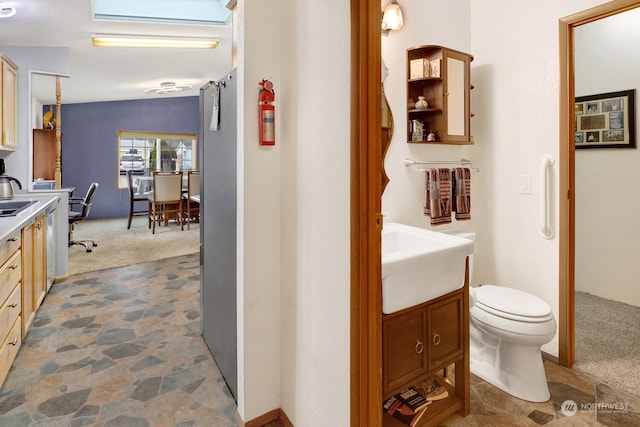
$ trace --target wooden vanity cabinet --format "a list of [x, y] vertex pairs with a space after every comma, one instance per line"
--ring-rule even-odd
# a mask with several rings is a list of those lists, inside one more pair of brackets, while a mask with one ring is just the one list
[[[383, 401], [409, 386], [413, 385], [418, 387], [423, 379], [440, 374], [451, 364], [455, 364], [455, 385], [445, 384], [449, 391], [449, 398], [431, 403], [418, 425], [430, 426], [437, 424], [456, 411], [466, 416], [470, 408], [469, 383], [469, 300], [468, 279], [465, 279], [465, 284], [462, 288], [425, 303], [383, 316]], [[383, 413], [383, 427], [392, 427], [405, 425], [389, 415]]]
[[[411, 143], [450, 144], [466, 145], [473, 144], [473, 138], [471, 132], [470, 92], [472, 88], [470, 81], [470, 64], [473, 59], [472, 55], [444, 47], [432, 45], [427, 45], [407, 49], [407, 141]], [[421, 122], [424, 126], [422, 138], [414, 132], [415, 122]], [[428, 104], [427, 108], [416, 108], [415, 103], [421, 95]], [[433, 131], [434, 140], [429, 140], [429, 131]]]
[[0, 145], [1, 150], [15, 151], [17, 144], [17, 83], [18, 67], [8, 58], [4, 55], [0, 54], [0, 72], [1, 76], [0, 96], [1, 100], [0, 107], [0, 131], [1, 136]]

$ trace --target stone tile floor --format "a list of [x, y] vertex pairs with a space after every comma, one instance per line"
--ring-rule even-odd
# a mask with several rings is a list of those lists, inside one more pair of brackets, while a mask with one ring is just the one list
[[236, 405], [200, 334], [198, 293], [199, 283], [198, 255], [194, 254], [155, 262], [77, 275], [64, 282], [54, 284], [38, 313], [0, 393], [0, 427], [47, 426], [98, 426], [111, 427], [180, 426], [226, 427], [236, 426], [235, 417]]
[[[198, 255], [194, 254], [160, 261], [76, 275], [64, 282], [55, 284], [45, 300], [0, 392], [0, 427], [56, 427], [60, 426], [137, 427], [236, 427], [235, 417], [236, 405], [200, 334], [198, 293], [199, 283]], [[640, 398], [625, 393], [602, 382], [549, 362], [544, 362], [552, 398], [546, 403], [528, 403], [512, 397], [472, 375], [471, 414], [464, 418], [454, 415], [441, 424], [449, 426], [640, 426]], [[576, 402], [576, 414], [563, 410], [563, 403], [568, 400]], [[317, 425], [296, 427], [325, 427], [319, 419]], [[276, 421], [268, 427], [281, 426]]]

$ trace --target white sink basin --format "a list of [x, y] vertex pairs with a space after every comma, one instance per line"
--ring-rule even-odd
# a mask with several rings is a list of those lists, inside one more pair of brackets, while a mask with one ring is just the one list
[[473, 241], [460, 237], [396, 223], [384, 223], [382, 235], [382, 293], [383, 313], [388, 314], [425, 302], [461, 288], [464, 284], [466, 257], [472, 254], [474, 246]]

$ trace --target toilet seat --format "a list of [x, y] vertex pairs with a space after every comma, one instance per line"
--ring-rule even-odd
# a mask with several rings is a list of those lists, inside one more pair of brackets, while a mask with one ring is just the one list
[[531, 294], [516, 289], [493, 285], [485, 285], [475, 288], [476, 303], [474, 307], [485, 312], [502, 318], [520, 322], [533, 323], [537, 323], [546, 322], [554, 318], [552, 311], [548, 304], [541, 299]]

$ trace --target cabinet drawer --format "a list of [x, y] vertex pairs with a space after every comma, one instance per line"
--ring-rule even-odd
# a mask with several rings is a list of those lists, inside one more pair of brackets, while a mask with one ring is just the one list
[[16, 230], [11, 234], [0, 243], [0, 266], [4, 264], [20, 247], [21, 243], [20, 230]]
[[19, 283], [14, 290], [4, 303], [3, 305], [0, 305], [0, 340], [4, 341], [4, 340], [18, 317], [21, 313], [21, 287]]
[[428, 332], [427, 336], [429, 340], [429, 370], [437, 369], [445, 366], [453, 359], [462, 354], [463, 350], [462, 333], [462, 294], [460, 294], [444, 300], [428, 307]]
[[21, 317], [19, 316], [11, 329], [11, 330], [4, 342], [0, 348], [0, 385], [4, 381], [21, 345]]
[[0, 268], [0, 305], [4, 303], [9, 295], [14, 291], [15, 287], [21, 278], [21, 253], [18, 249]]
[[426, 370], [426, 357], [427, 349], [424, 340], [426, 333], [426, 309], [411, 310], [406, 313], [384, 321], [383, 326], [383, 394], [421, 375]]

